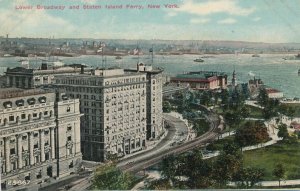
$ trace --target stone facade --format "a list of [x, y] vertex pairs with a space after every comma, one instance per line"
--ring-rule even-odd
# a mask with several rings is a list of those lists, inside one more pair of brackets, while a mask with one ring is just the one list
[[14, 183], [20, 184], [18, 188], [25, 184], [30, 183], [32, 184], [41, 182], [50, 177], [61, 177], [69, 174], [75, 172], [80, 165], [82, 156], [80, 146], [80, 124], [79, 99], [69, 99], [65, 95], [37, 89], [25, 90], [9, 88], [0, 90], [0, 133], [1, 167], [1, 187], [4, 189], [10, 189]]
[[40, 69], [27, 69], [22, 67], [18, 67], [10, 69], [8, 68], [6, 72], [6, 87], [26, 88], [26, 89], [30, 88], [45, 87], [45, 86], [53, 84], [55, 79], [55, 76], [60, 75], [68, 74], [81, 73], [85, 71], [82, 65], [82, 69], [78, 66], [74, 67], [67, 66], [63, 67], [56, 68], [50, 69], [51, 68]]
[[146, 94], [146, 87], [147, 81], [146, 74], [138, 73], [126, 73], [121, 69], [107, 69], [105, 70], [95, 70], [92, 75], [69, 75], [56, 77], [56, 81], [55, 86], [64, 91], [71, 97], [80, 99], [81, 103], [80, 108], [84, 114], [84, 118], [81, 122], [81, 146], [84, 160], [103, 161], [111, 157], [118, 157], [122, 156], [145, 149], [146, 145]]

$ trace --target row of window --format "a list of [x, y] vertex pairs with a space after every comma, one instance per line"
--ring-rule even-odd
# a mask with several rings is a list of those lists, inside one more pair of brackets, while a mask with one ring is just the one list
[[[24, 99], [20, 99], [15, 101], [15, 105], [18, 107], [20, 107], [25, 105], [25, 103]], [[8, 108], [12, 108], [13, 102], [11, 101], [7, 101], [3, 103], [3, 105], [6, 109]], [[27, 98], [27, 103], [30, 105], [34, 105], [36, 103], [36, 99], [34, 98], [29, 98], [28, 100]], [[38, 98], [39, 103], [46, 103], [47, 98], [44, 96]]]
[[[42, 113], [45, 118], [46, 117], [51, 117], [53, 116], [53, 112], [52, 109], [49, 113], [49, 111], [44, 111], [43, 114], [41, 111], [38, 115], [38, 113], [33, 113], [32, 115], [30, 114], [27, 115], [24, 113], [19, 116], [14, 116], [12, 115], [7, 118], [9, 119], [5, 118], [3, 120], [3, 124], [4, 126], [8, 124], [7, 122], [9, 121], [11, 123], [15, 123], [13, 122], [17, 123], [20, 122], [20, 117], [22, 121], [26, 121], [25, 120], [29, 121], [33, 119], [33, 120], [37, 119], [41, 119], [42, 117]], [[2, 120], [0, 117], [0, 124], [2, 124]]]

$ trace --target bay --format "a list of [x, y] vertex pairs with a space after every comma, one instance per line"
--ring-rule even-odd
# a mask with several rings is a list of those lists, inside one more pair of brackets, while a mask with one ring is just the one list
[[[204, 70], [209, 71], [221, 71], [228, 74], [228, 81], [231, 81], [233, 69], [237, 74], [237, 78], [238, 82], [248, 82], [248, 80], [254, 77], [259, 78], [267, 85], [284, 92], [284, 95], [289, 98], [300, 97], [300, 76], [298, 76], [298, 69], [300, 69], [300, 60], [284, 60], [281, 58], [288, 56], [292, 56], [294, 55], [268, 54], [261, 54], [260, 57], [254, 57], [250, 54], [240, 54], [236, 55], [230, 54], [224, 54], [220, 55], [213, 55], [213, 58], [202, 58], [205, 62], [194, 62], [193, 60], [200, 57], [197, 55], [155, 55], [153, 59], [153, 65], [163, 68], [166, 74], [171, 75], [175, 75], [179, 73]], [[142, 62], [146, 64], [152, 64], [152, 59], [150, 55], [132, 56], [125, 56], [121, 59], [117, 59], [113, 56], [109, 56], [105, 57], [92, 55], [91, 56], [69, 57], [59, 57], [66, 64], [79, 63], [77, 64], [83, 63], [95, 67], [111, 67], [116, 66], [124, 68], [134, 68], [138, 62]], [[7, 67], [13, 68], [22, 65], [17, 61], [22, 58], [14, 57], [10, 57], [8, 58], [0, 58], [0, 75], [5, 72]], [[30, 62], [30, 66], [36, 68], [40, 67], [40, 63], [35, 58], [31, 58]]]

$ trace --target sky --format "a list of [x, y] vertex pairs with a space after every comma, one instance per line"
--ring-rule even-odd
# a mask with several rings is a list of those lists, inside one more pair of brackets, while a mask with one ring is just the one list
[[[51, 37], [60, 38], [84, 38], [107, 39], [146, 39], [183, 40], [225, 40], [259, 42], [271, 42], [280, 43], [291, 42], [300, 43], [300, 0], [0, 0], [0, 36], [21, 37], [47, 38]], [[48, 6], [50, 5], [59, 6], [57, 5], [66, 6], [64, 10], [37, 10], [36, 5]], [[101, 6], [101, 9], [95, 9], [83, 10], [82, 5], [96, 5]], [[106, 9], [104, 5], [123, 5], [123, 9]], [[125, 5], [142, 5], [144, 9], [127, 9]], [[18, 7], [28, 5], [33, 6], [33, 10], [17, 10]], [[153, 5], [160, 5], [160, 9], [147, 9], [148, 4]], [[69, 10], [70, 5], [79, 5], [81, 10]], [[178, 8], [165, 8], [164, 4], [176, 4]]]

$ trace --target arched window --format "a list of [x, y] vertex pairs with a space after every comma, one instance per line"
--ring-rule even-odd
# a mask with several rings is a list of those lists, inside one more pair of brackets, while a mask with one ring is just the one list
[[28, 114], [28, 121], [31, 121], [32, 119], [32, 118], [31, 114]]
[[6, 126], [7, 124], [7, 118], [4, 118], [3, 125]]

